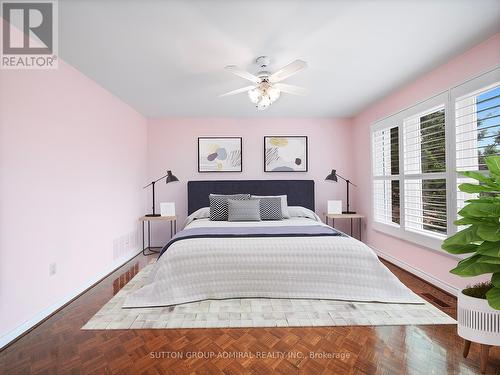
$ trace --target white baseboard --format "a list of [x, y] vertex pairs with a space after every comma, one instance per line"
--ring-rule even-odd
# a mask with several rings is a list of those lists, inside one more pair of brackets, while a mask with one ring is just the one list
[[458, 296], [459, 289], [450, 284], [431, 275], [426, 272], [407, 263], [374, 247], [375, 246], [367, 245], [371, 248], [382, 258], [395, 265], [413, 274], [435, 286], [455, 296]]
[[66, 304], [81, 294], [90, 287], [98, 282], [102, 279], [122, 266], [140, 253], [143, 250], [137, 250], [115, 261], [102, 272], [95, 276], [82, 286], [70, 293], [56, 303], [44, 309], [30, 319], [6, 334], [0, 337], [0, 349], [2, 349], [14, 340], [33, 327], [45, 319]]

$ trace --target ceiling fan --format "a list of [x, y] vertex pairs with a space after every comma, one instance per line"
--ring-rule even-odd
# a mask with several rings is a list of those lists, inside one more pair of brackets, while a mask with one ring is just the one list
[[280, 97], [280, 93], [285, 93], [302, 96], [307, 94], [307, 89], [298, 86], [282, 83], [282, 81], [291, 76], [306, 68], [308, 64], [304, 61], [298, 59], [283, 67], [274, 73], [270, 73], [267, 69], [270, 62], [270, 58], [266, 56], [260, 56], [255, 60], [261, 70], [258, 73], [252, 74], [233, 65], [226, 66], [226, 70], [238, 76], [251, 81], [253, 85], [248, 86], [231, 91], [219, 96], [221, 97], [228, 96], [237, 94], [247, 92], [251, 102], [255, 104], [258, 110], [263, 110], [267, 108]]

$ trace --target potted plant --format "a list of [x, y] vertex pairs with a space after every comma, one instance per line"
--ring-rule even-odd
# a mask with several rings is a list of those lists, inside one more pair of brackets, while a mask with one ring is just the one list
[[466, 227], [444, 241], [441, 248], [452, 254], [472, 254], [461, 261], [449, 272], [464, 277], [471, 277], [486, 274], [492, 274], [490, 282], [478, 284], [463, 290], [458, 297], [458, 334], [465, 339], [464, 358], [468, 353], [471, 341], [481, 343], [481, 372], [485, 373], [489, 347], [493, 345], [500, 345], [500, 156], [491, 156], [484, 159], [489, 172], [485, 174], [478, 171], [463, 172], [462, 175], [477, 180], [479, 184], [464, 183], [458, 186], [460, 190], [467, 193], [477, 193], [479, 197], [465, 201], [467, 205], [458, 212], [461, 218], [454, 223]]

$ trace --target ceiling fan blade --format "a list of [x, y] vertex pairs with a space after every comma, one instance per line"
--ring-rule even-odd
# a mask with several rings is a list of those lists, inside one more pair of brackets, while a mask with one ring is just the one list
[[271, 75], [268, 79], [272, 82], [278, 82], [283, 80], [295, 74], [301, 70], [306, 68], [307, 67], [307, 63], [305, 61], [301, 60], [296, 60], [291, 63], [285, 66]]
[[304, 96], [310, 91], [305, 88], [293, 85], [281, 83], [277, 83], [272, 85], [281, 91], [282, 92], [295, 95]]
[[247, 87], [240, 88], [223, 94], [219, 95], [219, 97], [223, 97], [237, 94], [249, 91], [250, 90], [255, 88], [255, 86], [245, 86]]
[[233, 65], [228, 65], [230, 66], [226, 66], [226, 70], [227, 70], [240, 77], [248, 80], [252, 82], [257, 84], [261, 82], [261, 79], [258, 77]]

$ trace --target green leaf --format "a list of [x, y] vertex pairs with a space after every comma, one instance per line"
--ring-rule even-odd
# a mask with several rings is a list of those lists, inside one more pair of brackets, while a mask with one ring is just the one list
[[498, 223], [496, 224], [484, 223], [480, 225], [479, 225], [476, 234], [484, 240], [493, 242], [500, 241], [500, 224]]
[[450, 272], [461, 276], [467, 277], [493, 273], [491, 280], [494, 287], [487, 293], [488, 303], [494, 308], [500, 310], [500, 156], [491, 156], [486, 158], [486, 164], [489, 170], [489, 176], [481, 171], [473, 171], [463, 172], [462, 175], [477, 180], [480, 184], [466, 183], [459, 185], [460, 190], [467, 193], [478, 194], [474, 198], [466, 201], [467, 205], [459, 211], [461, 218], [455, 221], [455, 225], [468, 225], [468, 227], [443, 241], [442, 248], [448, 252], [457, 254], [464, 253], [476, 253], [459, 262]]
[[460, 191], [468, 193], [492, 192], [494, 192], [499, 191], [497, 187], [493, 187], [482, 185], [467, 183], [463, 183], [459, 185], [459, 187]]
[[481, 225], [486, 222], [495, 222], [490, 219], [463, 217], [465, 218], [461, 218], [455, 221], [454, 224], [458, 226], [461, 225], [465, 225], [476, 224]]
[[489, 290], [486, 294], [489, 306], [496, 310], [500, 310], [500, 288], [498, 287], [493, 287], [493, 288]]
[[500, 156], [491, 156], [486, 158], [485, 157], [485, 161], [487, 166], [490, 173], [491, 174], [498, 176], [500, 176]]
[[481, 263], [477, 260], [482, 256], [477, 254], [463, 260], [453, 269], [450, 272], [457, 275], [465, 277], [477, 276], [478, 275], [490, 273], [500, 272], [500, 264], [495, 264]]
[[463, 176], [475, 179], [479, 181], [484, 183], [489, 186], [494, 187], [498, 190], [500, 190], [500, 186], [497, 184], [495, 180], [488, 176], [487, 176], [480, 172], [476, 171], [466, 171], [464, 172], [460, 172]]
[[476, 199], [471, 199], [464, 201], [467, 203], [496, 203], [500, 202], [500, 196], [495, 196], [497, 197], [483, 197]]
[[496, 257], [490, 256], [481, 255], [480, 258], [478, 258], [477, 262], [481, 263], [494, 264], [500, 264], [500, 257]]
[[[469, 246], [474, 242], [483, 240], [476, 234], [477, 229], [477, 225], [473, 225], [458, 232], [452, 236], [444, 240], [442, 244], [442, 248], [447, 251], [456, 254], [471, 252], [469, 251], [476, 247]], [[464, 248], [464, 250], [460, 252], [460, 248]]]
[[494, 242], [485, 241], [475, 249], [478, 254], [489, 256], [500, 257], [500, 242]]
[[495, 287], [499, 287], [500, 289], [500, 272], [499, 272], [492, 274], [491, 282]]
[[447, 251], [448, 253], [455, 254], [462, 254], [476, 252], [478, 245], [472, 244], [463, 245], [453, 244], [446, 244], [443, 242], [442, 246], [441, 246], [443, 250]]
[[464, 207], [459, 211], [459, 215], [465, 217], [485, 218], [492, 217], [500, 217], [500, 203], [470, 203]]

